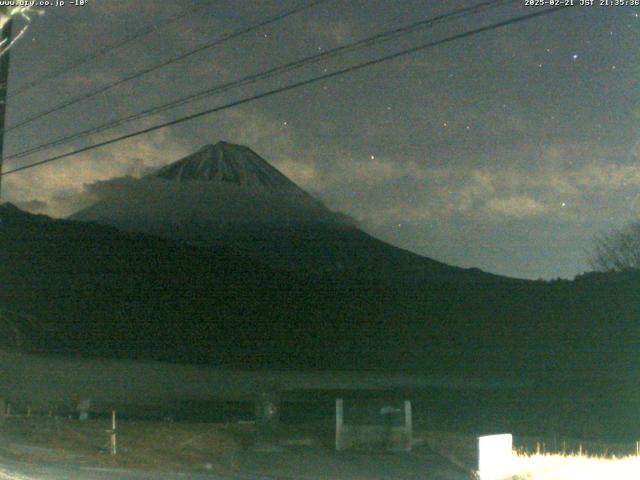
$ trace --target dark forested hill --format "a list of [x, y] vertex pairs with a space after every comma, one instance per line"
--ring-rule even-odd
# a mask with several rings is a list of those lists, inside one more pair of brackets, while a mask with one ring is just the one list
[[[152, 358], [193, 363], [210, 363], [251, 368], [376, 369], [501, 376], [530, 380], [541, 388], [555, 410], [598, 403], [590, 410], [606, 416], [622, 402], [637, 403], [640, 309], [640, 274], [587, 274], [572, 281], [536, 282], [507, 279], [472, 270], [448, 269], [390, 274], [365, 275], [354, 270], [322, 276], [288, 272], [240, 256], [228, 247], [202, 248], [145, 235], [120, 232], [114, 228], [31, 215], [9, 205], [0, 206], [0, 304], [4, 310], [34, 315], [38, 322], [21, 325], [30, 350], [131, 358]], [[380, 267], [392, 272], [392, 260]]]

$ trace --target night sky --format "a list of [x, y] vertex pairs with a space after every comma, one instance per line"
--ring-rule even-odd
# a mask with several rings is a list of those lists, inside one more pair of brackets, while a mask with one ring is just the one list
[[[640, 203], [640, 7], [576, 7], [446, 44], [359, 71], [251, 103], [4, 178], [3, 198], [29, 210], [61, 217], [91, 203], [96, 187], [109, 188], [108, 180], [126, 175], [140, 175], [150, 168], [175, 161], [207, 144], [222, 140], [247, 145], [329, 206], [353, 216], [365, 231], [394, 244], [447, 263], [523, 278], [571, 277], [586, 270], [592, 236], [636, 218]], [[12, 49], [8, 107], [9, 125], [75, 96], [305, 2], [278, 0], [222, 0], [137, 42], [17, 96], [11, 92], [137, 30], [200, 3], [193, 0], [88, 0], [86, 7], [45, 7], [43, 16], [33, 15], [29, 31]], [[320, 5], [196, 55], [99, 96], [7, 133], [5, 155], [234, 79], [429, 17], [475, 4], [469, 1], [432, 2], [408, 0], [328, 0]], [[442, 25], [208, 99], [62, 147], [5, 164], [6, 170], [145, 126], [249, 96], [262, 91], [535, 10], [522, 2]]]

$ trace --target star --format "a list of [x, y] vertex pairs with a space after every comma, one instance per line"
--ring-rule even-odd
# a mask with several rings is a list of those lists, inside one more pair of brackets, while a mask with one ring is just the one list
[[370, 158], [371, 160], [375, 160], [375, 156], [373, 155], [371, 155]]
[[444, 122], [443, 125], [444, 128], [447, 128], [448, 127], [448, 123], [446, 122]]
[[572, 55], [572, 59], [575, 60], [579, 59], [578, 58], [578, 54], [573, 53], [575, 54]]

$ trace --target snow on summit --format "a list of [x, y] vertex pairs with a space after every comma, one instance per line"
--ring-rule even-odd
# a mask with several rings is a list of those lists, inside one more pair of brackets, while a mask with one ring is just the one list
[[207, 145], [193, 154], [159, 169], [149, 176], [178, 182], [193, 181], [203, 181], [229, 183], [248, 188], [258, 188], [275, 192], [296, 192], [306, 195], [306, 193], [274, 167], [248, 147], [222, 142], [212, 145]]
[[121, 178], [95, 184], [91, 193], [98, 198], [94, 204], [72, 215], [71, 220], [91, 221], [127, 230], [185, 239], [212, 235], [217, 237], [221, 229], [227, 230], [232, 225], [268, 226], [272, 228], [296, 225], [344, 225], [350, 223], [344, 215], [331, 211], [248, 147], [222, 142], [212, 145], [208, 145], [188, 156], [167, 165], [140, 179]]

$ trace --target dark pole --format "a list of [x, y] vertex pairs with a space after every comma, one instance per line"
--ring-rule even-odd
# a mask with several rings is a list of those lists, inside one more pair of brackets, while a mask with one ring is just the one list
[[[8, 81], [9, 73], [10, 51], [8, 48], [0, 58], [0, 202], [2, 198], [2, 177], [4, 136], [5, 120], [7, 100]], [[6, 49], [11, 42], [12, 36], [12, 20], [10, 17], [3, 26], [1, 33], [1, 40]], [[0, 15], [7, 18], [9, 7], [4, 6], [0, 8]]]

